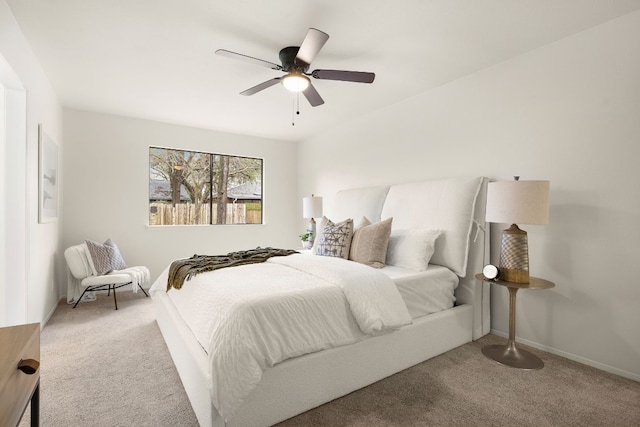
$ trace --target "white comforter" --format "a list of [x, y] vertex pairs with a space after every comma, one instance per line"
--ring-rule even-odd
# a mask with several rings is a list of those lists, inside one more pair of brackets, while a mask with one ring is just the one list
[[[227, 422], [260, 380], [265, 369], [291, 357], [355, 342], [369, 335], [383, 333], [411, 322], [411, 317], [394, 283], [384, 274], [370, 267], [337, 258], [297, 255], [270, 258], [266, 263], [227, 268], [199, 275], [184, 284], [181, 290], [171, 289], [168, 294], [202, 346], [207, 351], [211, 365], [211, 391], [213, 404]], [[168, 267], [151, 288], [151, 293], [166, 291]]]

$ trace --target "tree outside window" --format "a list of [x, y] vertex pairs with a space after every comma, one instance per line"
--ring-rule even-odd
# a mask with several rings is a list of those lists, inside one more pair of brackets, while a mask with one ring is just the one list
[[240, 224], [262, 224], [262, 185], [263, 159], [154, 147], [149, 147], [149, 225]]

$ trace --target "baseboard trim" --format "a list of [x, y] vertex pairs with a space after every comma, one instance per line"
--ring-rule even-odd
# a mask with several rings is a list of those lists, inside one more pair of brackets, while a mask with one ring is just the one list
[[[640, 382], [640, 374], [627, 371], [586, 358], [535, 342], [525, 339], [516, 336], [516, 342], [556, 355], [602, 370], [616, 375]], [[508, 338], [508, 334], [497, 330], [491, 329], [491, 333], [501, 337]]]
[[[47, 314], [42, 321], [40, 327], [40, 329], [41, 331], [48, 322], [56, 310], [58, 306], [58, 304], [55, 304]], [[62, 297], [59, 301], [59, 302], [63, 300]], [[66, 298], [64, 300], [66, 303]]]

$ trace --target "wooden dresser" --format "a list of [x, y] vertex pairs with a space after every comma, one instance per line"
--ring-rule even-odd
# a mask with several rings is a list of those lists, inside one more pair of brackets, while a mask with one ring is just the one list
[[31, 324], [0, 328], [0, 426], [14, 426], [18, 425], [30, 401], [31, 403], [31, 426], [39, 426], [39, 388], [40, 372], [39, 368], [40, 352], [40, 323]]

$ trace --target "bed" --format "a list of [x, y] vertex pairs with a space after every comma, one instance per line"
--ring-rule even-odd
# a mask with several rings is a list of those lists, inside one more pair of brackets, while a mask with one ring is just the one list
[[[489, 286], [474, 279], [474, 274], [482, 269], [488, 258], [488, 235], [484, 234], [487, 178], [481, 177], [467, 177], [343, 190], [334, 195], [329, 211], [328, 218], [366, 218], [375, 224], [392, 217], [392, 238], [419, 230], [438, 230], [440, 234], [433, 243], [433, 250], [427, 270], [415, 271], [405, 266], [387, 265], [379, 270], [364, 266], [355, 269], [377, 270], [370, 278], [371, 282], [381, 281], [383, 288], [390, 282], [403, 303], [409, 319], [395, 324], [391, 321], [389, 329], [378, 333], [354, 334], [354, 339], [278, 362], [260, 372], [260, 378], [229, 417], [215, 391], [218, 375], [211, 370], [213, 365], [203, 343], [202, 332], [190, 317], [189, 298], [200, 298], [193, 283], [185, 284], [184, 289], [166, 292], [166, 271], [155, 282], [150, 292], [156, 309], [157, 321], [199, 422], [203, 426], [268, 426], [291, 417], [363, 387], [416, 364], [483, 336], [490, 331]], [[267, 268], [271, 275], [277, 275], [280, 268], [292, 268], [296, 270], [325, 256], [297, 255], [271, 259], [268, 266], [246, 266], [246, 276], [260, 275], [258, 268]], [[326, 261], [327, 268], [342, 268], [353, 261]], [[425, 282], [433, 286], [432, 296], [422, 291]], [[359, 315], [353, 314], [362, 330]], [[341, 291], [348, 296], [351, 291], [346, 288]], [[227, 421], [219, 412], [227, 414]]]

